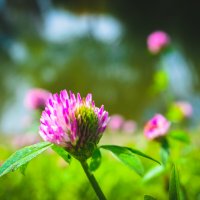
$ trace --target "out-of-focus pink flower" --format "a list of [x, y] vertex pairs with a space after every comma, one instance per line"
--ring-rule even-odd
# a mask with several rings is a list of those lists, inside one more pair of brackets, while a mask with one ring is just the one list
[[35, 89], [30, 89], [27, 93], [25, 99], [25, 106], [30, 109], [35, 109], [44, 108], [47, 100], [48, 100], [49, 96], [50, 96], [50, 92], [49, 92], [46, 90], [39, 88], [33, 88]]
[[128, 120], [124, 122], [122, 126], [122, 131], [126, 133], [130, 133], [128, 134], [135, 132], [137, 126], [135, 121], [133, 120]]
[[162, 31], [156, 31], [152, 33], [148, 36], [147, 40], [147, 44], [148, 48], [151, 53], [156, 54], [160, 52], [162, 48], [166, 46], [170, 43], [170, 39], [167, 33], [166, 33]]
[[118, 114], [114, 114], [116, 115], [112, 115], [110, 118], [110, 120], [108, 124], [108, 128], [112, 131], [119, 131], [121, 128], [124, 122], [124, 118], [120, 115]]
[[72, 92], [68, 95], [67, 91], [63, 90], [59, 94], [55, 94], [51, 95], [46, 105], [41, 117], [40, 122], [41, 122], [39, 134], [46, 141], [48, 141], [65, 148], [73, 155], [80, 160], [89, 158], [92, 154], [105, 130], [108, 122], [109, 121], [108, 112], [104, 110], [103, 104], [100, 108], [96, 107], [91, 94], [87, 94], [86, 98], [82, 98], [79, 93], [75, 96]]
[[149, 139], [153, 139], [161, 137], [165, 135], [166, 135], [167, 132], [170, 126], [170, 122], [163, 116], [160, 114], [156, 114], [154, 117], [147, 122], [144, 128], [144, 135]]
[[191, 117], [193, 112], [193, 109], [191, 104], [187, 102], [183, 101], [177, 101], [175, 104], [175, 105], [182, 113], [184, 117]]
[[11, 142], [14, 148], [18, 149], [23, 147], [26, 146], [34, 144], [40, 141], [40, 139], [38, 135], [30, 133], [28, 134], [29, 133], [22, 135], [18, 135], [14, 137], [13, 136], [12, 142]]

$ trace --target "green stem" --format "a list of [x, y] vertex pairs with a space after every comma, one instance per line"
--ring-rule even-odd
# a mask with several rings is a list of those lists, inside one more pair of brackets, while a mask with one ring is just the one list
[[101, 189], [95, 178], [93, 174], [89, 171], [88, 166], [86, 161], [80, 161], [85, 173], [91, 184], [95, 192], [99, 199], [100, 200], [106, 200], [106, 198]]

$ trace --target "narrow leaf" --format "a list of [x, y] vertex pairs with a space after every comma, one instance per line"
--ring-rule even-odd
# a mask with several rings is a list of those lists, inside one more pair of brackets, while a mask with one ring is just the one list
[[52, 143], [46, 142], [42, 142], [29, 146], [25, 147], [17, 151], [8, 158], [3, 164], [0, 168], [0, 177], [12, 171], [14, 171], [16, 170], [23, 165], [27, 163], [34, 158], [53, 145]]
[[155, 198], [149, 195], [144, 195], [144, 200], [157, 200]]
[[166, 165], [169, 158], [169, 152], [165, 149], [161, 147], [160, 152], [161, 159], [163, 164]]
[[160, 153], [161, 159], [163, 164], [166, 165], [169, 159], [169, 153], [170, 155], [169, 148], [169, 144], [166, 138], [162, 138], [161, 142], [161, 146]]
[[71, 160], [71, 156], [70, 155], [64, 148], [54, 145], [53, 144], [52, 148], [55, 152], [63, 158], [66, 162], [70, 164]]
[[139, 158], [136, 156], [130, 151], [125, 147], [118, 146], [114, 145], [104, 145], [99, 148], [101, 148], [111, 151], [120, 161], [126, 165], [131, 169], [135, 171], [135, 172], [141, 176], [144, 174], [144, 169], [142, 164]]
[[[136, 154], [140, 156], [144, 157], [153, 161], [159, 164], [162, 164], [160, 162], [153, 158], [149, 156], [138, 150], [127, 147], [121, 147], [129, 151], [134, 154]], [[113, 145], [103, 145], [99, 148], [104, 148], [105, 150], [108, 146], [108, 148], [111, 147], [119, 147], [121, 146]]]
[[145, 182], [146, 182], [158, 176], [162, 173], [164, 172], [165, 168], [161, 165], [159, 166], [157, 166], [150, 170], [144, 175], [143, 180]]
[[24, 175], [25, 176], [26, 171], [28, 164], [28, 162], [19, 167], [19, 169], [23, 176]]
[[179, 181], [178, 172], [175, 165], [174, 165], [172, 169], [170, 178], [169, 193], [169, 200], [180, 200], [180, 190]]
[[127, 147], [127, 149], [133, 153], [146, 158], [151, 160], [161, 165], [161, 163], [155, 159], [145, 154], [138, 150]]
[[89, 170], [92, 172], [96, 170], [100, 166], [101, 162], [101, 154], [99, 149], [97, 147], [93, 153], [92, 157], [89, 164]]

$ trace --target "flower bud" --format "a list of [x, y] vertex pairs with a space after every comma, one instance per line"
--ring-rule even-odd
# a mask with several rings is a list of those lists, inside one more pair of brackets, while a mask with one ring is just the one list
[[157, 54], [158, 53], [165, 47], [170, 43], [170, 39], [167, 33], [166, 33], [162, 31], [156, 31], [152, 33], [148, 36], [147, 41], [147, 46], [150, 52], [154, 54]]
[[144, 134], [147, 138], [151, 140], [154, 139], [159, 138], [167, 134], [167, 132], [170, 126], [170, 122], [163, 116], [160, 114], [156, 114], [154, 117], [147, 122], [144, 128]]
[[45, 106], [45, 104], [48, 99], [50, 95], [50, 94], [51, 93], [46, 90], [39, 88], [35, 88], [30, 90], [29, 90], [26, 95], [25, 100], [25, 106], [30, 109], [34, 110], [42, 108], [42, 110]]

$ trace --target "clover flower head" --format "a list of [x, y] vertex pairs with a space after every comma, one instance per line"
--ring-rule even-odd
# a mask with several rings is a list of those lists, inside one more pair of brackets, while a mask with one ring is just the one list
[[44, 140], [48, 141], [65, 148], [75, 157], [80, 160], [89, 158], [92, 154], [98, 143], [106, 127], [109, 120], [108, 112], [105, 111], [103, 104], [100, 108], [96, 107], [91, 94], [87, 94], [86, 98], [82, 98], [79, 92], [75, 97], [75, 94], [71, 92], [69, 94], [65, 89], [58, 94], [51, 95], [42, 114], [40, 121], [41, 122], [40, 129], [39, 133]]
[[30, 109], [34, 110], [42, 108], [44, 108], [47, 100], [48, 100], [49, 96], [50, 96], [50, 92], [49, 92], [46, 90], [39, 88], [32, 88], [34, 89], [30, 89], [27, 93], [25, 99], [25, 106]]
[[170, 43], [170, 39], [168, 35], [168, 34], [163, 31], [156, 31], [152, 33], [148, 36], [147, 40], [147, 44], [148, 48], [151, 53], [156, 54], [160, 52], [161, 50], [162, 49]]
[[144, 128], [144, 134], [147, 138], [151, 140], [154, 139], [159, 138], [167, 134], [167, 132], [170, 126], [170, 122], [162, 115], [161, 114], [157, 114], [147, 122]]

